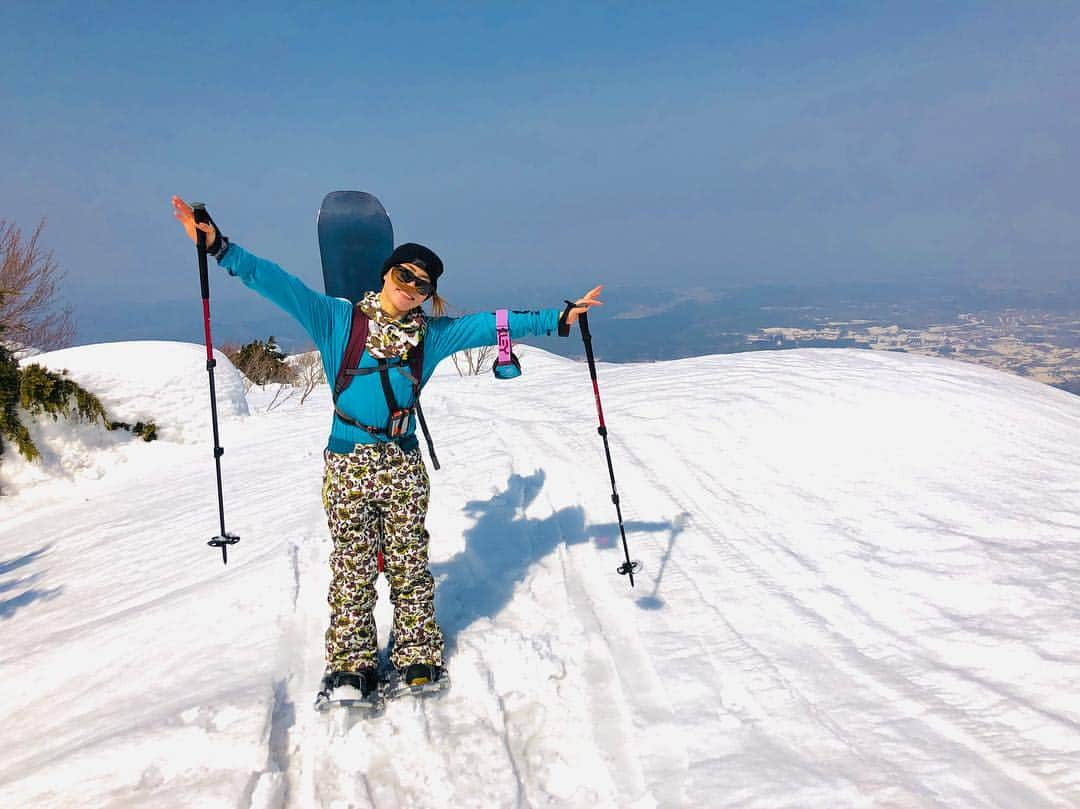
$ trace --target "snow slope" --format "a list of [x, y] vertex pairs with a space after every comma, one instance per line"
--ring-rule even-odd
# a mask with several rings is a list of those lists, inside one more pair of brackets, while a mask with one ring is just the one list
[[[600, 381], [628, 537], [644, 567], [633, 590], [617, 572], [621, 551], [587, 368], [526, 346], [523, 377], [511, 382], [459, 377], [445, 366], [425, 391], [425, 408], [444, 470], [433, 473], [432, 558], [454, 686], [441, 700], [393, 703], [378, 720], [354, 721], [310, 709], [321, 670], [329, 542], [319, 499], [323, 444], [329, 421], [328, 392], [266, 412], [257, 394], [223, 425], [226, 525], [241, 536], [226, 568], [205, 541], [218, 531], [203, 367], [197, 363], [179, 386], [200, 398], [176, 425], [188, 440], [125, 441], [101, 450], [109, 460], [19, 481], [18, 494], [0, 499], [0, 789], [3, 806], [170, 807], [1080, 807], [1080, 511], [1080, 397], [973, 365], [896, 354], [818, 350], [716, 356], [645, 365], [600, 365]], [[99, 347], [117, 403], [145, 382], [123, 347]], [[390, 619], [385, 596], [378, 616], [385, 635]]]
[[[203, 445], [208, 439], [210, 406], [205, 347], [168, 341], [135, 341], [75, 347], [47, 353], [26, 353], [20, 364], [37, 364], [55, 372], [66, 372], [71, 379], [97, 395], [112, 420], [131, 424], [154, 421], [163, 444]], [[46, 419], [24, 420], [43, 458], [29, 465], [13, 450], [4, 454], [0, 477], [0, 492], [9, 495], [24, 491], [23, 502], [42, 496], [63, 497], [71, 492], [68, 488], [35, 485], [59, 478], [82, 482], [124, 472], [137, 476], [160, 455], [158, 444], [153, 451], [132, 446], [131, 435], [122, 431], [108, 432], [99, 426]], [[248, 412], [242, 377], [225, 355], [216, 350], [215, 383], [219, 418], [223, 426]]]

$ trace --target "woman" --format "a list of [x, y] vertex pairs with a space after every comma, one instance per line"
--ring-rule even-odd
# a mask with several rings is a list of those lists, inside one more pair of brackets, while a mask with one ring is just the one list
[[[409, 352], [422, 345], [421, 387], [441, 360], [459, 350], [493, 344], [498, 340], [494, 313], [480, 313], [455, 319], [442, 316], [445, 306], [436, 289], [444, 268], [437, 254], [420, 244], [399, 245], [384, 265], [381, 291], [367, 293], [357, 305], [370, 321], [358, 374], [337, 398], [326, 452], [323, 497], [334, 547], [330, 559], [332, 574], [329, 596], [331, 619], [326, 636], [327, 674], [322, 685], [325, 694], [342, 684], [359, 690], [365, 699], [378, 693], [377, 640], [374, 616], [380, 542], [394, 610], [392, 664], [408, 686], [437, 682], [442, 674], [443, 639], [434, 611], [434, 581], [428, 569], [428, 533], [424, 527], [429, 495], [429, 479], [415, 437], [413, 419], [392, 421], [391, 410], [415, 399], [416, 389], [407, 372]], [[232, 275], [285, 310], [302, 325], [319, 349], [327, 379], [335, 381], [347, 347], [353, 314], [351, 302], [317, 293], [273, 263], [252, 255], [217, 232], [213, 224], [196, 223], [190, 205], [173, 196], [174, 214], [194, 242], [197, 228], [205, 233], [208, 252]], [[514, 336], [565, 333], [582, 313], [601, 303], [599, 285], [566, 309], [510, 313], [509, 326]], [[426, 315], [421, 306], [430, 299], [433, 316]], [[401, 373], [373, 372], [388, 366]]]

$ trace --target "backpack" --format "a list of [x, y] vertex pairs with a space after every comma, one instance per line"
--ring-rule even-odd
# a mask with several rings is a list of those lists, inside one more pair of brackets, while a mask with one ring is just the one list
[[[353, 306], [350, 334], [335, 382], [333, 396], [335, 414], [342, 422], [363, 430], [385, 442], [395, 441], [406, 433], [415, 411], [427, 444], [432, 463], [437, 471], [440, 467], [419, 401], [423, 364], [423, 340], [409, 352], [407, 364], [398, 359], [379, 359], [376, 367], [368, 368], [357, 367], [364, 350], [369, 330], [369, 320], [359, 306]], [[379, 373], [390, 416], [385, 427], [377, 427], [360, 423], [343, 412], [338, 405], [339, 398], [356, 376], [366, 375], [372, 373]], [[405, 408], [398, 405], [389, 381], [390, 368], [406, 368], [413, 387], [413, 402]]]

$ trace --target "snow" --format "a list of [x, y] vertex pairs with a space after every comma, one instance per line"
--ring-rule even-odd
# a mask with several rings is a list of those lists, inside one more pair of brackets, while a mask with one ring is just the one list
[[[631, 554], [644, 562], [635, 588], [615, 572], [623, 554], [586, 366], [523, 346], [521, 379], [461, 378], [444, 365], [425, 391], [425, 409], [444, 470], [432, 473], [431, 553], [454, 687], [438, 700], [393, 702], [382, 717], [355, 721], [311, 709], [322, 667], [330, 543], [320, 503], [322, 452], [330, 419], [328, 390], [266, 410], [270, 389], [243, 396], [240, 376], [219, 356], [226, 525], [241, 536], [226, 568], [205, 541], [218, 532], [204, 349], [176, 343], [94, 345], [33, 359], [68, 369], [122, 419], [152, 418], [163, 427], [157, 443], [61, 423], [35, 429], [49, 446], [46, 463], [32, 471], [5, 453], [0, 516], [0, 787], [4, 806], [305, 807], [1080, 807], [1080, 607], [1080, 397], [981, 367], [908, 355], [850, 350], [806, 350], [717, 356], [643, 365], [599, 365], [599, 381]], [[391, 618], [384, 588], [377, 615], [384, 638]]]
[[[20, 365], [37, 364], [55, 372], [66, 372], [70, 378], [97, 396], [112, 420], [132, 424], [154, 421], [161, 444], [151, 446], [141, 441], [132, 441], [130, 433], [104, 430], [101, 426], [60, 421], [23, 419], [43, 457], [37, 463], [26, 463], [13, 448], [3, 456], [4, 465], [0, 472], [0, 491], [8, 495], [27, 491], [26, 498], [70, 496], [68, 487], [40, 486], [61, 477], [71, 484], [113, 475], [120, 466], [136, 477], [156, 466], [163, 444], [213, 445], [208, 433], [210, 406], [205, 347], [168, 341], [137, 341], [84, 346], [25, 356]], [[222, 428], [249, 412], [241, 376], [225, 355], [216, 350], [215, 383], [218, 413]]]

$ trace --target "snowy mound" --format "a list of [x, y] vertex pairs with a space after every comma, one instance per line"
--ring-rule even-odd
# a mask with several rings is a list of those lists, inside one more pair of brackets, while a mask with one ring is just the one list
[[[209, 395], [205, 348], [193, 344], [159, 341], [138, 341], [82, 346], [29, 356], [20, 361], [22, 365], [37, 364], [54, 371], [67, 371], [70, 378], [99, 398], [111, 420], [131, 424], [153, 421], [157, 426], [157, 441], [146, 446], [177, 444], [211, 444]], [[29, 418], [24, 415], [24, 421], [42, 455], [41, 460], [26, 464], [13, 447], [6, 447], [1, 481], [5, 495], [54, 478], [103, 477], [110, 467], [129, 461], [131, 452], [146, 454], [144, 449], [129, 445], [142, 442], [125, 431], [108, 432], [101, 424], [74, 424], [65, 420], [54, 422], [48, 417]], [[217, 366], [215, 372], [219, 416], [224, 423], [249, 413], [240, 376], [227, 357], [216, 351]]]
[[[55, 371], [66, 370], [74, 381], [98, 396], [112, 419], [126, 422], [153, 421], [158, 425], [159, 440], [181, 443], [190, 443], [206, 440], [205, 426], [209, 417], [209, 398], [205, 348], [194, 344], [162, 341], [134, 341], [81, 346], [33, 356], [23, 362], [41, 365]], [[226, 356], [216, 351], [215, 381], [219, 418], [249, 414], [241, 377]]]
[[[311, 707], [322, 671], [330, 541], [319, 494], [330, 403], [328, 390], [231, 424], [223, 465], [227, 527], [241, 537], [225, 569], [205, 540], [218, 531], [213, 466], [203, 452], [144, 467], [141, 478], [73, 489], [78, 496], [30, 509], [13, 497], [0, 524], [0, 716], [0, 793], [11, 806], [490, 807], [1080, 807], [1080, 611], [1080, 397], [995, 371], [945, 360], [854, 350], [808, 350], [717, 356], [643, 365], [599, 365], [599, 383], [631, 555], [644, 563], [633, 589], [615, 572], [623, 553], [586, 365], [526, 349], [524, 376], [510, 382], [440, 372], [425, 390], [425, 410], [444, 469], [432, 473], [431, 564], [453, 688], [437, 701], [393, 704], [371, 721], [317, 714]], [[384, 645], [391, 617], [383, 582], [376, 616]]]

